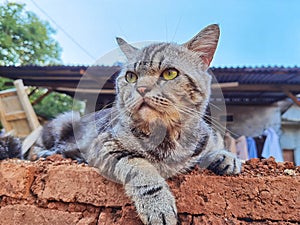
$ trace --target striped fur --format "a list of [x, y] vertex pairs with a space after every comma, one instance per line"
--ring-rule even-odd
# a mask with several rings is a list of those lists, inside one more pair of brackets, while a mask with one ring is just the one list
[[2, 136], [4, 137], [0, 137], [0, 160], [6, 159], [9, 158], [18, 158], [22, 159], [23, 158], [22, 153], [22, 149], [21, 141], [17, 138], [10, 136]]
[[[239, 172], [241, 167], [240, 163], [236, 158], [223, 148], [222, 142], [204, 118], [210, 95], [210, 88], [211, 78], [207, 71], [217, 45], [219, 36], [219, 26], [211, 25], [204, 29], [190, 41], [182, 45], [171, 43], [163, 43], [153, 44], [142, 49], [137, 49], [120, 38], [116, 38], [128, 61], [116, 80], [118, 93], [115, 106], [108, 110], [72, 120], [73, 132], [64, 132], [71, 125], [70, 121], [59, 123], [60, 119], [56, 119], [45, 128], [44, 135], [50, 143], [43, 143], [42, 139], [39, 147], [50, 146], [51, 150], [45, 150], [37, 152], [39, 157], [58, 152], [70, 157], [74, 154], [74, 158], [84, 160], [91, 166], [98, 168], [101, 174], [112, 180], [123, 184], [127, 195], [131, 197], [144, 224], [159, 225], [172, 225], [178, 222], [175, 200], [165, 180], [176, 174], [187, 171], [197, 164], [205, 168], [209, 168], [218, 174], [235, 174]], [[176, 78], [167, 81], [161, 74], [167, 69], [174, 69], [179, 72]], [[138, 79], [133, 83], [126, 82], [125, 75], [129, 71], [137, 75]], [[54, 136], [48, 135], [49, 129], [57, 131]], [[63, 129], [54, 129], [61, 124], [64, 124]]]

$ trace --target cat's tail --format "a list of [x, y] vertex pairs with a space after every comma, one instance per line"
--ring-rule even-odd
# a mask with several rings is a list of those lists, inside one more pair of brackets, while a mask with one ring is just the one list
[[85, 162], [79, 150], [77, 145], [77, 141], [74, 132], [74, 128], [80, 131], [81, 127], [80, 120], [80, 113], [71, 111], [60, 115], [46, 124], [43, 128], [38, 138], [35, 142], [33, 146], [27, 152], [22, 155], [22, 145], [21, 140], [17, 138], [12, 136], [0, 137], [0, 160], [11, 158], [17, 158], [29, 160], [34, 161], [40, 158], [45, 158], [54, 154], [62, 154], [64, 157], [76, 159], [79, 162]]
[[83, 157], [82, 157], [77, 145], [77, 141], [75, 131], [80, 130], [80, 120], [81, 118], [79, 112], [70, 111], [59, 115], [55, 118], [48, 122], [43, 128], [40, 135], [35, 144], [28, 152], [24, 158], [33, 161], [37, 160], [40, 158], [46, 158], [49, 156], [56, 154], [60, 154], [66, 158], [71, 158], [76, 160], [79, 162], [84, 162]]
[[19, 138], [18, 138], [11, 136], [3, 136], [5, 137], [0, 137], [0, 160], [12, 158], [16, 158], [23, 159], [22, 152], [22, 144]]

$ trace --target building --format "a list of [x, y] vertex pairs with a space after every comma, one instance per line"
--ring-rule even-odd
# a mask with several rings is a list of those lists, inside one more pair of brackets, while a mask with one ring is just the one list
[[[286, 149], [287, 154], [300, 166], [300, 139], [298, 138], [300, 134], [300, 103], [297, 97], [300, 92], [300, 68], [296, 67], [291, 68], [277, 67], [242, 67], [240, 68], [211, 68], [210, 72], [213, 78], [212, 94], [210, 108], [213, 118], [213, 122], [220, 128], [225, 125], [231, 130], [234, 137], [236, 138], [241, 135], [252, 136], [252, 137], [262, 135], [265, 129], [273, 128], [280, 137], [280, 142], [282, 149]], [[66, 93], [78, 99], [87, 100], [87, 110], [90, 111], [96, 110], [113, 101], [115, 96], [114, 83], [114, 79], [120, 71], [120, 67], [116, 66], [95, 66], [91, 67], [81, 66], [48, 66], [44, 67], [34, 66], [27, 66], [17, 67], [11, 66], [9, 67], [0, 67], [0, 76], [15, 79], [23, 79], [24, 84], [30, 86], [44, 87], [51, 91], [56, 91]]]

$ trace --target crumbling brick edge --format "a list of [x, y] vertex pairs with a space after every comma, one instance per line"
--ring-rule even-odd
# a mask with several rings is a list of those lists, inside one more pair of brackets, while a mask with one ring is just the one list
[[[37, 162], [29, 162], [18, 160], [8, 160], [0, 162], [0, 225], [5, 224], [24, 225], [49, 224], [103, 224], [112, 225], [116, 224], [137, 225], [141, 223], [130, 199], [125, 196], [122, 186], [106, 179], [99, 175], [96, 169], [83, 165], [79, 165], [69, 160], [60, 160], [56, 161], [51, 159]], [[194, 173], [192, 174], [180, 175], [168, 181], [176, 199], [181, 224], [295, 224], [300, 224], [300, 176], [261, 176], [253, 177], [227, 176], [223, 177], [212, 175]]]

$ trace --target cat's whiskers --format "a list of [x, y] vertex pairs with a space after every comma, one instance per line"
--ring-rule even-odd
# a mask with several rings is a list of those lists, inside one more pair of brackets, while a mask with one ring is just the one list
[[218, 121], [217, 120], [215, 117], [207, 115], [206, 113], [202, 113], [196, 110], [189, 107], [184, 106], [180, 105], [182, 106], [175, 106], [177, 110], [183, 113], [188, 114], [193, 116], [197, 116], [200, 120], [200, 118], [205, 118], [211, 121], [212, 124], [219, 132], [224, 133], [226, 131], [232, 133], [234, 132], [229, 131], [225, 126]]
[[[115, 110], [115, 111], [114, 111], [110, 114], [111, 116], [108, 121], [108, 123], [106, 123], [99, 127], [96, 128], [99, 130], [105, 130], [111, 126], [116, 120], [120, 118], [124, 118], [124, 114], [125, 116], [127, 112], [125, 111], [118, 111], [116, 114], [116, 111], [113, 105], [112, 110]], [[132, 102], [129, 102], [129, 107], [132, 104], [134, 104], [134, 101], [130, 101]]]
[[130, 121], [134, 112], [134, 110], [133, 110], [135, 106], [138, 102], [140, 100], [133, 99], [129, 99], [131, 100], [127, 100], [129, 101], [124, 104], [126, 105], [125, 110], [118, 111], [119, 114], [115, 117], [120, 118], [124, 118], [125, 115], [126, 121], [126, 122]]
[[[116, 117], [110, 118], [108, 123], [104, 123], [102, 126], [98, 127], [97, 126], [97, 130], [105, 130], [109, 128], [118, 117], [119, 116], [114, 116]], [[93, 124], [95, 121], [92, 121]]]
[[195, 114], [199, 116], [200, 117], [201, 117], [211, 120], [211, 122], [213, 122], [215, 126], [218, 125], [219, 125], [220, 128], [225, 128], [218, 120], [217, 122], [217, 118], [210, 115], [205, 114], [207, 113], [202, 113], [193, 109], [192, 109], [188, 107], [187, 106], [184, 110], [185, 113], [189, 113], [193, 115]]
[[218, 106], [210, 102], [209, 101], [209, 105], [220, 111], [222, 111], [222, 109]]
[[139, 104], [140, 103], [142, 102], [142, 99], [130, 99], [126, 102], [125, 103], [126, 108], [129, 112], [133, 113], [131, 112], [135, 111]]
[[[116, 118], [117, 120], [118, 116], [113, 117], [115, 118], [110, 118], [108, 123], [105, 123], [101, 126], [96, 128], [99, 130], [106, 130], [115, 120]], [[114, 102], [110, 103], [109, 103], [104, 106], [103, 106], [101, 110], [105, 109], [109, 106], [114, 104]], [[96, 122], [94, 121], [90, 122], [92, 123]], [[88, 115], [87, 113], [86, 117]]]
[[114, 104], [114, 102], [110, 102], [112, 103], [108, 103], [103, 106], [100, 110], [107, 109], [108, 108]]

